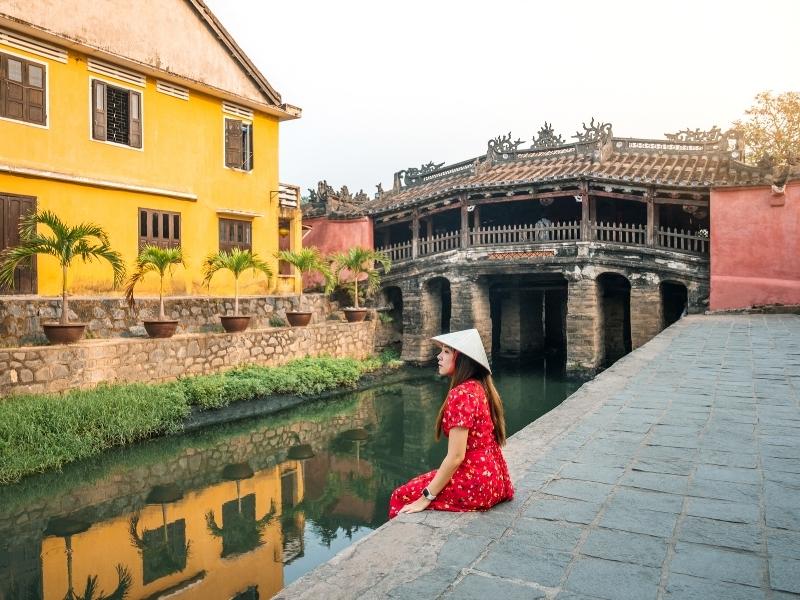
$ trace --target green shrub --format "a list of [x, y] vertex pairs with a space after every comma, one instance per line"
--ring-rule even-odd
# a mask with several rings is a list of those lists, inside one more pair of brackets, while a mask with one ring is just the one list
[[269, 325], [272, 327], [286, 327], [287, 325], [286, 321], [280, 317], [276, 315], [272, 315], [269, 319]]
[[145, 438], [180, 431], [184, 420], [194, 405], [201, 410], [216, 409], [232, 403], [272, 394], [314, 395], [337, 388], [355, 387], [362, 375], [386, 365], [386, 356], [362, 360], [325, 357], [299, 359], [278, 367], [251, 366], [241, 367], [225, 373], [186, 378], [172, 383], [149, 385], [142, 384], [104, 385], [91, 390], [69, 392], [64, 394], [14, 397], [0, 401], [0, 485], [17, 481], [24, 475], [61, 467], [66, 463], [98, 454], [111, 447], [126, 445]]
[[387, 312], [378, 312], [378, 317], [381, 323], [390, 323], [394, 322], [394, 317], [393, 319], [392, 315]]
[[154, 435], [179, 431], [183, 419], [188, 415], [189, 406], [181, 387], [173, 383], [154, 386], [139, 384], [119, 386], [101, 386], [93, 390], [69, 392], [61, 395], [15, 397], [0, 403], [0, 485], [16, 481], [24, 475], [60, 467], [68, 462], [94, 455], [112, 447], [131, 443]]

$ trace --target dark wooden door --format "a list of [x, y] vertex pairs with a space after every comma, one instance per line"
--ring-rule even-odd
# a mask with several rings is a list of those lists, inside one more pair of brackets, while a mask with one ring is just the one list
[[[27, 214], [36, 210], [36, 198], [27, 196], [20, 196], [0, 193], [0, 251], [6, 248], [16, 246], [19, 242], [19, 223], [21, 218]], [[19, 267], [15, 273], [14, 288], [10, 289], [0, 286], [0, 294], [37, 294], [37, 271], [36, 258], [34, 257], [31, 265]]]

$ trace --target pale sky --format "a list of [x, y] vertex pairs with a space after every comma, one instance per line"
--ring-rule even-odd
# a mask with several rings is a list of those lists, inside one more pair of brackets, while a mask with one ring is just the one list
[[551, 1], [543, 3], [508, 0], [427, 2], [329, 1], [206, 0], [209, 6], [282, 97], [303, 109], [302, 119], [281, 124], [280, 181], [301, 185], [304, 194], [322, 178], [337, 189], [346, 184], [353, 193], [362, 188], [372, 197], [378, 182], [390, 190], [393, 172], [432, 161], [452, 163], [485, 154], [488, 139], [509, 132], [529, 143], [546, 119], [567, 141], [592, 116], [611, 123], [616, 137], [662, 137], [664, 132], [717, 125], [725, 129], [749, 107], [759, 90], [800, 91], [800, 0]]

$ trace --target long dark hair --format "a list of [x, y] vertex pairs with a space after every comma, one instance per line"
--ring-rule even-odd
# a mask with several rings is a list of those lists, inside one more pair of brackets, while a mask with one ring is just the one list
[[[499, 394], [495, 387], [492, 377], [487, 369], [463, 353], [456, 351], [455, 367], [451, 380], [449, 390], [470, 379], [476, 380], [483, 388], [487, 398], [494, 427], [494, 436], [499, 446], [504, 446], [506, 439], [506, 430], [503, 404]], [[437, 416], [435, 432], [436, 441], [440, 439], [442, 431], [442, 423], [447, 401], [446, 397]]]

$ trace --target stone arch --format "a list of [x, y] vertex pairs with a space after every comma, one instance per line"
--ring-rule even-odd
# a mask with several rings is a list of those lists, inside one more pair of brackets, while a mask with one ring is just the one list
[[397, 326], [399, 332], [403, 333], [403, 293], [401, 287], [394, 285], [382, 287], [381, 292], [382, 306], [388, 308], [385, 312]]
[[445, 276], [435, 276], [426, 280], [423, 285], [422, 309], [424, 313], [424, 325], [425, 333], [431, 336], [449, 332], [452, 315], [452, 306], [451, 283]]
[[684, 283], [677, 280], [667, 279], [660, 282], [659, 287], [663, 319], [663, 326], [668, 327], [679, 319], [688, 311], [688, 286]]
[[601, 343], [601, 364], [608, 366], [632, 350], [630, 308], [631, 284], [628, 278], [618, 273], [610, 272], [604, 272], [596, 278], [598, 290]]

